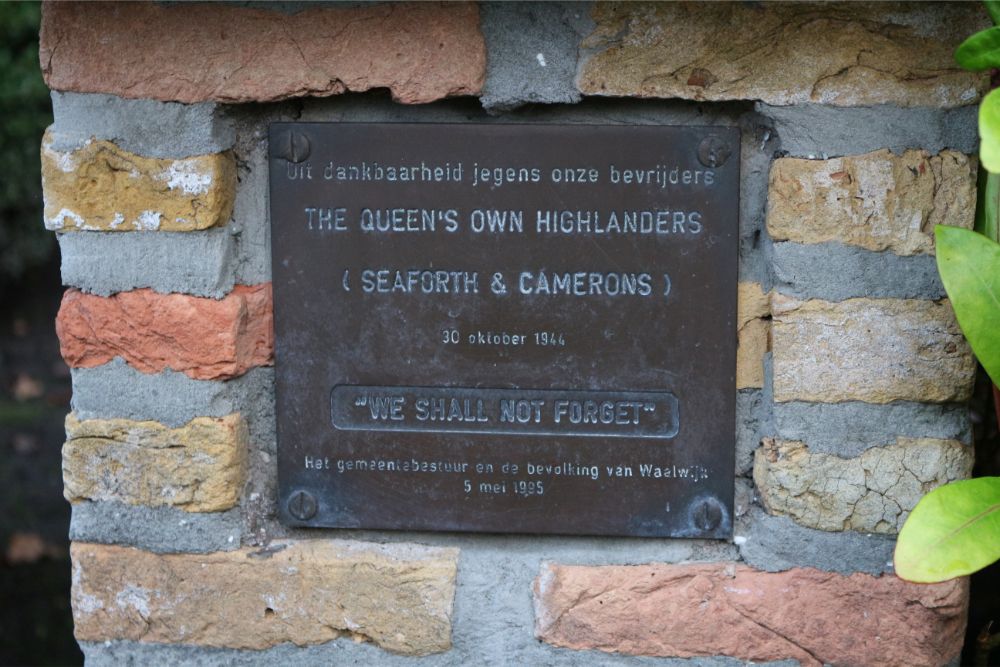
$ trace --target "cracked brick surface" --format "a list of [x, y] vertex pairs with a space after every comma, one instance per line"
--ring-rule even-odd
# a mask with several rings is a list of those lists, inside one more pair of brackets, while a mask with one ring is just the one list
[[469, 3], [388, 3], [369, 6], [311, 8], [295, 13], [204, 3], [176, 6], [147, 3], [54, 2], [45, 4], [40, 36], [40, 62], [46, 82], [53, 90], [108, 93], [125, 97], [184, 102], [265, 102], [305, 96], [323, 96], [387, 87], [397, 102], [425, 103], [451, 96], [479, 94], [485, 75], [486, 58], [477, 5]]
[[953, 50], [966, 36], [991, 25], [986, 14], [973, 4], [959, 3], [921, 7], [919, 3], [884, 3], [598, 3], [593, 11], [595, 30], [581, 45], [593, 54], [582, 64], [577, 84], [583, 94], [707, 100], [755, 99], [779, 106], [811, 102], [839, 106], [866, 106], [880, 104], [952, 107], [974, 103], [987, 88], [987, 75], [963, 71], [952, 59]]
[[890, 575], [879, 577], [858, 573], [845, 576], [804, 567], [771, 574], [735, 564], [652, 564], [629, 566], [580, 566], [545, 563], [534, 583], [535, 631], [538, 639], [560, 647], [638, 655], [680, 657], [724, 655], [751, 661], [794, 659], [809, 667], [824, 665], [907, 665], [911, 667], [940, 667], [958, 654], [963, 642], [968, 591], [967, 578], [932, 585], [910, 584]]
[[899, 437], [894, 444], [868, 449], [856, 458], [841, 458], [834, 455], [811, 452], [803, 442], [766, 439], [756, 452], [753, 475], [761, 501], [770, 513], [789, 516], [801, 525], [828, 531], [850, 530], [893, 534], [898, 532], [909, 513], [924, 494], [941, 484], [969, 477], [974, 459], [972, 448], [954, 440]]

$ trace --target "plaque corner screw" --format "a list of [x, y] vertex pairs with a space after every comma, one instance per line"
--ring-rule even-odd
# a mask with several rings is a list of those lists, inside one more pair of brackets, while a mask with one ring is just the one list
[[698, 501], [692, 506], [691, 515], [691, 519], [695, 527], [699, 530], [705, 532], [709, 532], [715, 530], [722, 522], [724, 510], [718, 500], [714, 498], [705, 498]]
[[302, 521], [312, 518], [316, 513], [318, 508], [316, 499], [312, 494], [307, 491], [301, 490], [296, 490], [288, 497], [287, 508], [290, 514], [295, 518]]
[[700, 142], [697, 152], [698, 158], [702, 165], [706, 167], [713, 168], [721, 167], [731, 156], [732, 151], [727, 142], [715, 135], [709, 135]]
[[300, 163], [308, 158], [311, 150], [311, 144], [309, 138], [301, 132], [293, 129], [283, 131], [276, 136], [271, 148], [271, 153], [272, 157], [282, 158], [293, 163]]

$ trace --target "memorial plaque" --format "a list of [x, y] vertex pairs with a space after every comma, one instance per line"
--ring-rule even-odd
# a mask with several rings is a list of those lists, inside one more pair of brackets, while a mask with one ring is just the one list
[[734, 474], [739, 131], [728, 127], [603, 126], [576, 125], [275, 123], [269, 137], [280, 515], [287, 525], [349, 528], [725, 538], [731, 536]]

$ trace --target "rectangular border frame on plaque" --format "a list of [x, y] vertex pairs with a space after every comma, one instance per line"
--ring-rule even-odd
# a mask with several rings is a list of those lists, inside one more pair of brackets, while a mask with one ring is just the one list
[[740, 130], [732, 127], [463, 124], [273, 123], [269, 135], [270, 205], [275, 329], [276, 400], [280, 518], [286, 525], [376, 529], [729, 538], [732, 533], [734, 492], [736, 321]]

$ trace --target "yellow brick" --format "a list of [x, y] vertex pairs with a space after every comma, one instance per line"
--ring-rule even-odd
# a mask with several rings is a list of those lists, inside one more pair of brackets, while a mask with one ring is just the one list
[[220, 418], [197, 418], [178, 428], [170, 428], [154, 421], [135, 421], [120, 419], [79, 421], [72, 412], [66, 419], [67, 440], [63, 448], [64, 496], [71, 502], [86, 500], [118, 501], [134, 505], [173, 506], [191, 512], [208, 512], [229, 509], [237, 504], [246, 478], [247, 456], [247, 429], [242, 416], [235, 414]]
[[232, 215], [236, 183], [235, 159], [230, 151], [179, 159], [161, 159], [144, 157], [127, 152], [108, 141], [93, 140], [74, 151], [59, 151], [52, 148], [52, 136], [46, 132], [41, 150], [45, 227], [58, 231], [191, 231], [226, 224]]

